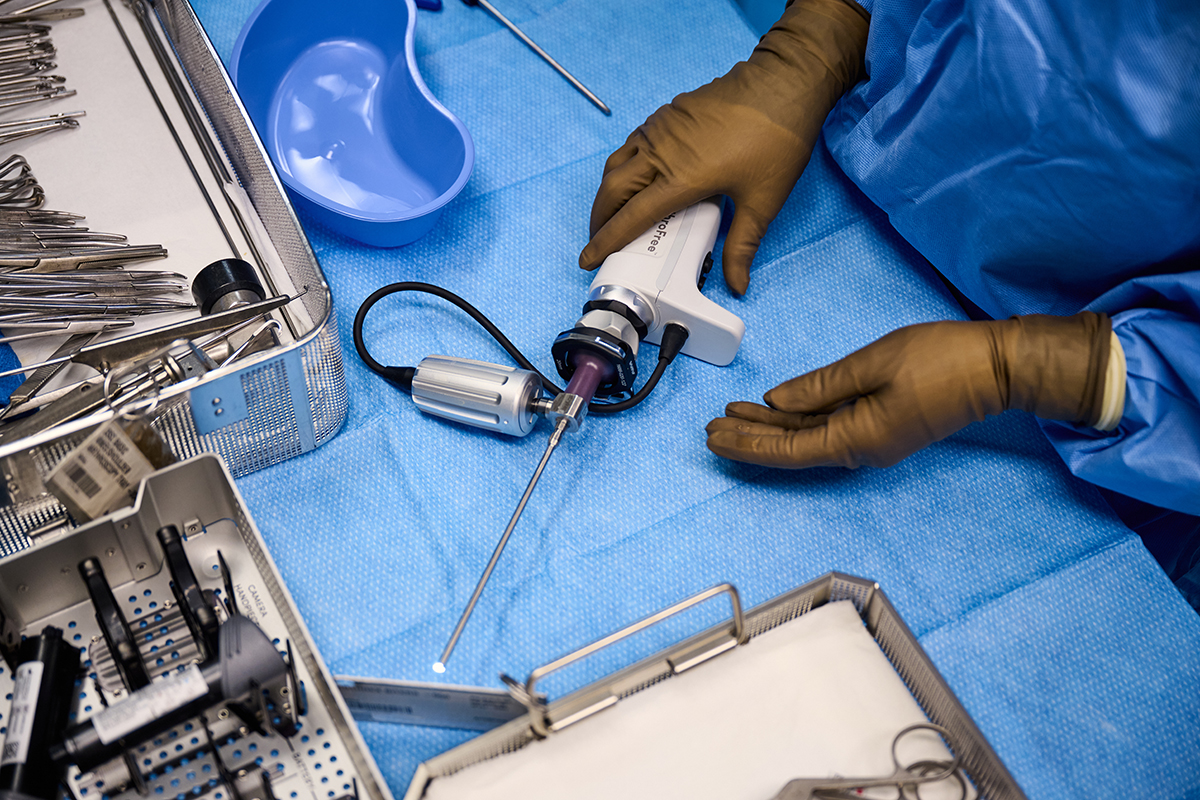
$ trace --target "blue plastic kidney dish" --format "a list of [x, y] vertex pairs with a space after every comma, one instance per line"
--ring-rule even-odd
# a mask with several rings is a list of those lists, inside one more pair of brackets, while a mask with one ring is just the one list
[[417, 71], [413, 46], [416, 12], [413, 0], [331, 3], [326, 0], [265, 0], [252, 15], [236, 41], [230, 69], [242, 100], [294, 202], [330, 228], [356, 240], [379, 246], [398, 246], [412, 242], [430, 230], [446, 204], [462, 190], [474, 165], [474, 145], [464, 125], [433, 97]]

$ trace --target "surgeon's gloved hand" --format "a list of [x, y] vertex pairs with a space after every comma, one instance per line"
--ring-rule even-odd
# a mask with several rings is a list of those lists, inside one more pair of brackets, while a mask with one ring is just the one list
[[[794, 468], [821, 466], [888, 466], [984, 417], [1019, 408], [1046, 419], [1064, 420], [1092, 426], [1109, 417], [1114, 425], [1121, 412], [1113, 409], [1116, 388], [1123, 408], [1124, 363], [1107, 315], [1084, 312], [1071, 317], [1032, 315], [1001, 321], [924, 323], [898, 329], [833, 364], [781, 384], [764, 395], [767, 406], [743, 402], [729, 403], [725, 415], [708, 424], [708, 447], [720, 456], [766, 466]], [[1122, 366], [1119, 378], [1108, 378], [1110, 350], [1115, 347]], [[1121, 384], [1106, 395], [1106, 385], [1116, 380]]]
[[768, 226], [781, 209], [809, 159], [822, 124], [838, 99], [861, 78], [869, 24], [863, 11], [850, 0], [795, 0], [746, 61], [738, 63], [729, 73], [696, 90], [680, 95], [650, 116], [608, 160], [591, 215], [591, 240], [579, 257], [580, 267], [593, 269], [667, 215], [713, 195], [726, 194], [734, 201], [735, 213], [723, 249], [723, 267], [728, 286], [740, 295], [748, 288], [750, 265]]

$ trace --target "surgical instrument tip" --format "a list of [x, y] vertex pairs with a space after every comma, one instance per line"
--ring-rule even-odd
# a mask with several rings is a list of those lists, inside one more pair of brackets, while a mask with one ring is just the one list
[[478, 582], [471, 597], [438, 661], [432, 666], [435, 672], [444, 672], [446, 664], [469, 618], [519, 519], [551, 456], [570, 424], [568, 417], [563, 417], [557, 422], [546, 449], [493, 553]]
[[552, 67], [573, 86], [606, 115], [612, 116], [610, 108], [528, 36], [510, 20], [498, 10], [487, 0], [463, 0], [466, 5], [478, 5], [482, 7], [504, 25], [525, 44]]

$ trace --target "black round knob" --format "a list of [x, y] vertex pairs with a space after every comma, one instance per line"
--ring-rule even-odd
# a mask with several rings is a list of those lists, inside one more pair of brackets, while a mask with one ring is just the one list
[[236, 291], [250, 291], [257, 295], [259, 300], [266, 299], [266, 293], [253, 266], [244, 260], [231, 258], [212, 262], [197, 274], [192, 284], [192, 294], [203, 315], [208, 315], [221, 297]]

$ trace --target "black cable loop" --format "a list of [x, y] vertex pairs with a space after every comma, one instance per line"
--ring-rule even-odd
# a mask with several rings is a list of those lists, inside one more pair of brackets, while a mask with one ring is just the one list
[[[388, 370], [395, 370], [379, 363], [370, 355], [363, 340], [362, 332], [366, 315], [379, 300], [396, 293], [411, 291], [430, 294], [448, 301], [465, 312], [481, 325], [516, 362], [519, 366], [536, 374], [539, 378], [545, 391], [553, 395], [561, 394], [563, 390], [559, 388], [529, 361], [495, 324], [466, 300], [448, 289], [422, 282], [397, 282], [383, 287], [372, 293], [360, 306], [354, 320], [352, 330], [354, 344], [359, 356], [368, 367], [379, 374], [390, 378]], [[671, 359], [660, 357], [656, 367], [640, 389], [628, 399], [614, 403], [588, 403], [589, 413], [606, 414], [616, 413], [634, 407], [645, 399], [658, 383]]]

